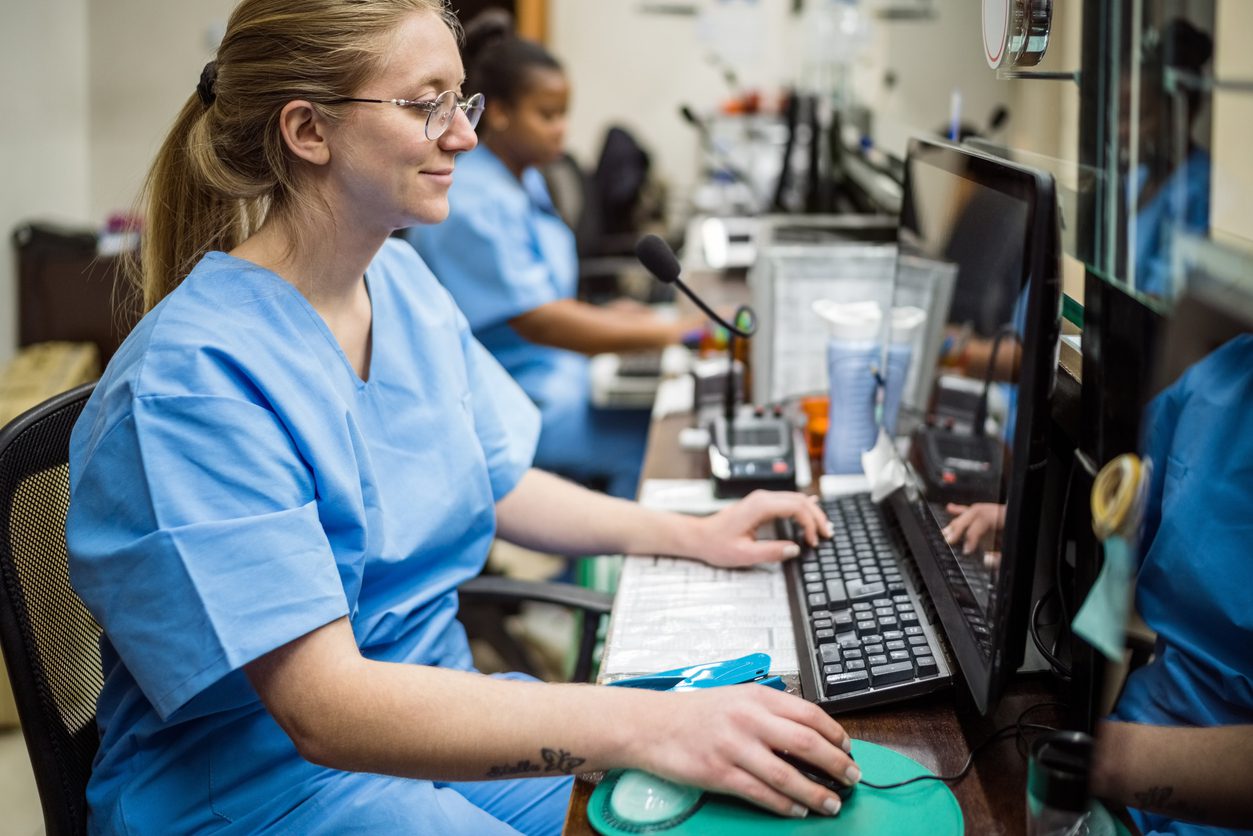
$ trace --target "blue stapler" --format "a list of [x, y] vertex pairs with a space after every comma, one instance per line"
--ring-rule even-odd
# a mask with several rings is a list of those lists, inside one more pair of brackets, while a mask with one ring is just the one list
[[748, 683], [757, 683], [780, 690], [785, 690], [785, 685], [779, 676], [769, 676], [770, 656], [764, 653], [752, 653], [739, 658], [693, 665], [655, 673], [624, 678], [606, 684], [613, 686], [659, 690], [682, 691]]

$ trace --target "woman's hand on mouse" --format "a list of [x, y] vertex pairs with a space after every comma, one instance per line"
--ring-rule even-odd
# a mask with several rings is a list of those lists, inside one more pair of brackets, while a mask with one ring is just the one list
[[740, 797], [783, 816], [801, 817], [812, 811], [824, 815], [836, 815], [842, 804], [836, 792], [808, 779], [778, 755], [783, 751], [851, 785], [860, 779], [860, 772], [847, 753], [852, 746], [847, 732], [821, 708], [797, 697], [755, 684], [659, 695], [642, 702], [629, 757], [632, 765], [674, 781]]
[[819, 537], [832, 537], [832, 527], [816, 498], [793, 492], [757, 490], [732, 505], [708, 517], [692, 519], [695, 535], [686, 554], [715, 566], [738, 567], [780, 561], [797, 556], [801, 548], [791, 540], [757, 539], [757, 531], [764, 525], [771, 524], [778, 519], [792, 519], [802, 533], [804, 541], [816, 546]]

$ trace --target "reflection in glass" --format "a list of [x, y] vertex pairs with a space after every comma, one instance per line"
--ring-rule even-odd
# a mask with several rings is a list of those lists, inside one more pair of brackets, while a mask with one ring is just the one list
[[924, 490], [919, 510], [931, 516], [937, 540], [933, 548], [955, 599], [986, 658], [992, 651], [991, 625], [996, 623], [997, 586], [1018, 398], [1018, 382], [1029, 285], [1024, 266], [1024, 248], [1029, 237], [1030, 207], [1026, 201], [941, 168], [921, 165], [911, 169], [910, 200], [906, 201], [900, 234], [902, 267], [912, 263], [914, 270], [947, 277], [952, 288], [935, 301], [947, 302], [931, 311], [938, 325], [938, 352], [923, 356], [931, 368], [911, 370], [924, 377], [923, 396], [903, 407], [899, 431], [910, 439], [910, 460]]
[[1176, 283], [1171, 272], [1172, 239], [1177, 232], [1207, 233], [1209, 229], [1211, 167], [1209, 112], [1209, 92], [1185, 81], [1204, 75], [1213, 53], [1213, 39], [1202, 28], [1179, 16], [1157, 25], [1150, 24], [1141, 35], [1137, 67], [1124, 69], [1119, 86], [1119, 146], [1125, 154], [1125, 199], [1129, 221], [1123, 250], [1127, 263], [1126, 275], [1134, 276], [1134, 287], [1142, 293], [1167, 298], [1174, 297]]

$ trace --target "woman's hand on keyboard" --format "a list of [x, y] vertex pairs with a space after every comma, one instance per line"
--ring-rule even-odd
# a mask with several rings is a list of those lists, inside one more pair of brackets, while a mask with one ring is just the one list
[[790, 519], [795, 525], [799, 539], [816, 547], [819, 537], [832, 537], [832, 527], [816, 498], [793, 492], [757, 490], [743, 499], [711, 516], [694, 521], [698, 533], [687, 553], [713, 566], [738, 567], [770, 562], [778, 562], [799, 555], [800, 547], [793, 540], [757, 539], [757, 532], [763, 525], [770, 525], [781, 519]]
[[779, 756], [780, 752], [821, 769], [846, 786], [855, 783], [861, 775], [848, 753], [851, 743], [845, 730], [823, 710], [801, 698], [754, 684], [658, 695], [664, 699], [648, 700], [638, 724], [642, 731], [628, 755], [633, 764], [673, 781], [734, 795], [784, 816], [802, 817], [812, 811], [824, 815], [835, 815], [841, 803], [836, 791], [811, 781]]

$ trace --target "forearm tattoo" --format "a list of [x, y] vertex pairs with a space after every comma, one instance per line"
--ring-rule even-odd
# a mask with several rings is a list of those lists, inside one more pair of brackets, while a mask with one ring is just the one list
[[1174, 786], [1154, 786], [1143, 791], [1133, 792], [1135, 807], [1160, 813], [1171, 817], [1192, 820], [1204, 819], [1204, 811], [1202, 807], [1186, 800], [1174, 797]]
[[541, 754], [544, 764], [538, 764], [527, 758], [508, 764], [496, 765], [489, 768], [486, 774], [488, 778], [509, 777], [522, 777], [547, 773], [574, 774], [575, 770], [585, 762], [585, 758], [577, 757], [563, 749], [541, 748]]

